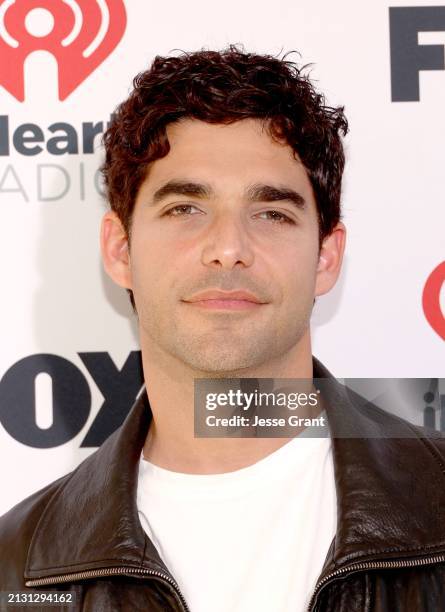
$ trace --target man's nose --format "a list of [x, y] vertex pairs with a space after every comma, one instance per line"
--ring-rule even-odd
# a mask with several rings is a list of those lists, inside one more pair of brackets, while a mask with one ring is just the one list
[[240, 214], [236, 212], [227, 211], [215, 219], [208, 229], [203, 246], [201, 258], [203, 264], [209, 266], [219, 266], [223, 268], [231, 269], [238, 264], [248, 267], [252, 265], [254, 259], [254, 255], [247, 227]]

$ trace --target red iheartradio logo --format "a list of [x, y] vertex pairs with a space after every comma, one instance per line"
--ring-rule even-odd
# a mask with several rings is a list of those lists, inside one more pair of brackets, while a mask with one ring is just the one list
[[[24, 63], [29, 54], [38, 50], [48, 51], [56, 58], [58, 65], [58, 83], [60, 100], [66, 99], [106, 58], [115, 48], [123, 36], [126, 25], [126, 14], [123, 0], [0, 0], [0, 84], [11, 94], [20, 101], [24, 101]], [[36, 26], [40, 19], [40, 27]]]
[[422, 304], [425, 316], [431, 326], [441, 338], [445, 340], [445, 317], [442, 311], [440, 301], [440, 294], [442, 286], [445, 282], [445, 260], [432, 271], [425, 284], [422, 297]]

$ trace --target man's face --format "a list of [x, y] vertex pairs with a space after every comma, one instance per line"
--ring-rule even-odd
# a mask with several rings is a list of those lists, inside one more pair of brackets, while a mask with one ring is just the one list
[[[258, 366], [284, 356], [308, 333], [308, 326], [316, 289], [316, 281], [319, 250], [316, 204], [308, 177], [302, 163], [296, 160], [290, 147], [273, 141], [259, 120], [250, 119], [227, 125], [218, 125], [187, 119], [166, 127], [170, 150], [167, 156], [152, 163], [137, 196], [132, 222], [130, 253], [131, 284], [137, 309], [142, 343], [165, 352], [196, 370], [209, 373], [227, 373]], [[249, 291], [262, 303], [242, 302], [190, 301], [206, 290]], [[159, 190], [172, 182], [184, 184], [178, 188]]]

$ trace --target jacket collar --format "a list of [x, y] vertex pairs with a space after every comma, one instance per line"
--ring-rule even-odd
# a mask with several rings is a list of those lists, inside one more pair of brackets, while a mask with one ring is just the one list
[[[313, 358], [314, 378], [329, 380], [329, 395], [326, 412], [331, 433], [337, 501], [337, 531], [327, 556], [322, 575], [349, 563], [377, 558], [412, 557], [445, 549], [445, 508], [444, 463], [432, 442], [419, 436], [419, 430], [383, 411], [364, 411], [318, 360]], [[91, 455], [72, 472], [62, 479], [43, 512], [32, 537], [25, 569], [25, 580], [108, 567], [128, 566], [168, 571], [139, 522], [136, 500], [139, 461], [152, 416], [145, 387], [121, 426]], [[413, 434], [411, 438], [388, 438], [388, 428], [395, 423]], [[340, 437], [346, 423], [347, 428], [353, 428], [355, 438]]]
[[138, 471], [140, 457], [152, 416], [145, 387], [121, 426], [92, 454], [67, 476], [61, 479], [61, 483], [49, 501], [38, 523], [31, 542], [24, 573], [25, 579], [33, 579], [94, 569], [120, 566], [145, 567], [152, 569], [162, 569], [164, 573], [168, 573], [154, 546], [145, 533], [139, 520], [136, 502]]
[[374, 560], [406, 559], [445, 551], [445, 440], [442, 433], [416, 426], [367, 402], [360, 396], [339, 383], [321, 363], [314, 358], [314, 378], [327, 380], [328, 403], [326, 409], [331, 437], [337, 500], [337, 531], [328, 553], [320, 579], [335, 570], [350, 564]]

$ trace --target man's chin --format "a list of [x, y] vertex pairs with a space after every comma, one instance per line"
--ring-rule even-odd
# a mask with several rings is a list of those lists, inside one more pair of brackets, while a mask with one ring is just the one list
[[237, 378], [244, 375], [245, 371], [255, 366], [248, 363], [239, 363], [229, 362], [224, 364], [202, 363], [204, 362], [196, 363], [197, 362], [188, 365], [202, 377], [223, 378]]
[[244, 371], [257, 365], [252, 359], [252, 355], [237, 356], [232, 353], [231, 354], [206, 356], [202, 354], [198, 355], [183, 355], [182, 360], [186, 363], [188, 367], [197, 372], [199, 376], [205, 377], [222, 378], [230, 378], [242, 376]]

